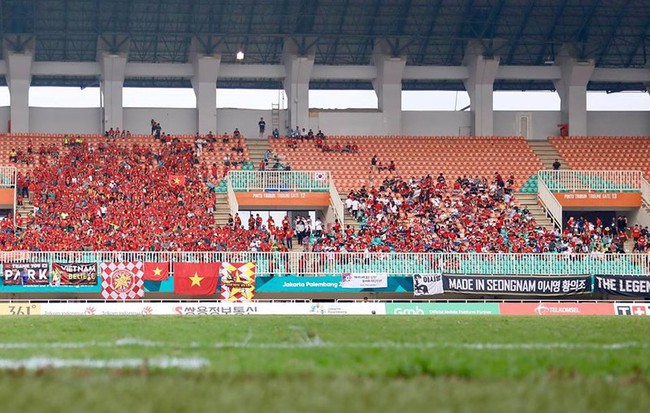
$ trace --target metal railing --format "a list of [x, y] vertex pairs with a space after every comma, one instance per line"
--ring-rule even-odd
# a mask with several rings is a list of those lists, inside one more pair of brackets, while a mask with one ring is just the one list
[[650, 184], [645, 178], [641, 178], [641, 183], [642, 201], [646, 206], [650, 207]]
[[231, 216], [234, 218], [237, 213], [239, 208], [237, 199], [232, 186], [231, 183], [230, 179], [226, 179], [227, 183], [227, 200]]
[[334, 217], [339, 221], [342, 226], [345, 220], [344, 213], [344, 206], [341, 200], [340, 195], [333, 182], [333, 180], [330, 176], [330, 183], [329, 187], [330, 197], [330, 201], [331, 207], [334, 213]]
[[264, 191], [271, 191], [276, 192], [287, 191], [310, 192], [328, 192], [330, 184], [330, 175], [328, 171], [238, 171], [229, 171], [228, 180], [235, 192]]
[[559, 202], [551, 192], [546, 185], [545, 181], [539, 180], [538, 183], [538, 198], [547, 214], [558, 228], [562, 229], [562, 206]]
[[538, 172], [539, 181], [544, 182], [551, 192], [637, 192], [641, 191], [642, 171], [617, 171], [611, 170], [603, 171], [551, 170], [543, 170]]
[[349, 272], [366, 272], [387, 273], [394, 276], [444, 272], [452, 274], [537, 275], [597, 274], [650, 275], [650, 254], [559, 254], [555, 253], [539, 254], [443, 253], [337, 253], [333, 252], [315, 253], [293, 252], [115, 252], [46, 252], [15, 251], [0, 253], [0, 261], [7, 262], [85, 263], [118, 262], [127, 261], [163, 262], [255, 262], [257, 276], [282, 276], [287, 275], [310, 276], [337, 275]]
[[10, 187], [14, 187], [16, 184], [17, 169], [13, 166], [0, 166], [0, 187], [6, 188]]

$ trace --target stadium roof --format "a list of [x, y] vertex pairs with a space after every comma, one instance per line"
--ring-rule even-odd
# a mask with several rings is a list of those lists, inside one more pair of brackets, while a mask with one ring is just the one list
[[[284, 40], [293, 37], [299, 45], [314, 52], [316, 65], [369, 65], [376, 39], [384, 39], [394, 55], [406, 55], [408, 65], [430, 65], [457, 66], [462, 64], [466, 46], [470, 40], [480, 41], [486, 53], [501, 56], [501, 65], [542, 65], [552, 60], [563, 45], [573, 45], [579, 59], [594, 59], [597, 68], [640, 68], [648, 66], [647, 50], [650, 39], [650, 8], [646, 0], [340, 0], [4, 0], [1, 4], [0, 29], [13, 48], [19, 49], [29, 42], [35, 42], [35, 61], [96, 61], [98, 40], [102, 39], [117, 50], [127, 43], [129, 62], [188, 63], [192, 38], [200, 38], [206, 51], [221, 51], [223, 63], [234, 63], [236, 51], [243, 49], [246, 54], [246, 63], [281, 64]], [[465, 89], [460, 81], [404, 81], [404, 89]], [[552, 82], [529, 82], [500, 80], [495, 83], [496, 90], [553, 89]], [[90, 85], [94, 79], [35, 76], [34, 85]], [[127, 86], [189, 86], [189, 82], [176, 79], [127, 79]], [[220, 87], [280, 87], [277, 80], [230, 80], [218, 83]], [[370, 83], [363, 81], [312, 82], [312, 88], [371, 88]], [[643, 90], [643, 84], [596, 84], [592, 82], [588, 88], [598, 90]]]

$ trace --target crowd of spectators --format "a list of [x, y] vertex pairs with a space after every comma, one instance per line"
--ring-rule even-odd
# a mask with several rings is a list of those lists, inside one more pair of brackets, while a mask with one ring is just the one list
[[394, 161], [392, 160], [387, 164], [383, 164], [378, 158], [376, 154], [370, 159], [370, 172], [373, 173], [377, 172], [386, 171], [392, 173], [396, 171], [396, 166]]
[[401, 252], [448, 252], [537, 253], [546, 252], [569, 253], [603, 253], [624, 252], [625, 228], [604, 226], [600, 223], [592, 223], [582, 218], [571, 220], [563, 231], [548, 229], [537, 224], [528, 210], [517, 206], [511, 195], [512, 179], [504, 180], [496, 173], [494, 179], [461, 177], [449, 184], [441, 173], [436, 179], [430, 176], [418, 179], [387, 178], [377, 187], [350, 192], [346, 202], [347, 209], [360, 222], [360, 230], [356, 233], [348, 228], [344, 231], [333, 230], [318, 240], [314, 246], [314, 251]]
[[[131, 137], [131, 132], [127, 130], [120, 130], [120, 128], [111, 128], [104, 133], [105, 137], [107, 138], [118, 139], [116, 138], [126, 139]], [[160, 136], [160, 124], [156, 122], [156, 129], [154, 130], [152, 126], [152, 134], [157, 131], [158, 136]], [[154, 121], [152, 119], [152, 125]]]
[[320, 129], [315, 135], [311, 129], [305, 133], [304, 127], [301, 133], [297, 127], [295, 130], [290, 130], [287, 135], [286, 146], [294, 151], [298, 149], [299, 145], [299, 141], [309, 140], [314, 142], [315, 147], [325, 153], [359, 153], [359, 147], [356, 143], [350, 142], [343, 143], [336, 141], [331, 141]]
[[[214, 195], [208, 189], [200, 169], [194, 166], [195, 153], [189, 143], [177, 142], [162, 146], [157, 150], [135, 144], [130, 147], [109, 141], [97, 147], [86, 144], [70, 148], [69, 152], [58, 158], [41, 156], [40, 164], [29, 178], [28, 190], [36, 212], [27, 216], [16, 216], [16, 226], [9, 220], [4, 220], [0, 229], [0, 250], [212, 250]], [[183, 177], [176, 182], [169, 177]], [[18, 185], [24, 192], [24, 182]]]
[[[152, 119], [152, 135], [161, 144], [156, 147], [126, 143], [111, 139], [96, 145], [65, 136], [63, 144], [65, 151], [53, 144], [34, 149], [30, 141], [26, 152], [11, 150], [10, 162], [29, 160], [37, 165], [33, 172], [17, 175], [18, 202], [28, 199], [34, 204], [34, 212], [27, 215], [0, 221], [0, 250], [54, 250], [288, 251], [297, 246], [306, 251], [325, 252], [414, 252], [539, 253], [543, 252], [600, 254], [624, 252], [624, 243], [630, 236], [634, 242], [633, 252], [650, 252], [648, 227], [628, 227], [625, 217], [615, 217], [608, 226], [599, 219], [592, 221], [580, 216], [570, 218], [562, 231], [538, 225], [528, 210], [519, 206], [513, 198], [514, 177], [505, 179], [498, 172], [491, 178], [462, 176], [451, 182], [442, 174], [420, 178], [387, 177], [378, 185], [349, 192], [345, 205], [361, 228], [357, 231], [336, 221], [327, 226], [319, 219], [298, 216], [291, 223], [287, 216], [279, 223], [252, 216], [243, 224], [237, 214], [224, 226], [215, 226], [214, 215], [215, 198], [210, 181], [219, 179], [219, 166], [215, 163], [209, 168], [198, 160], [203, 151], [224, 151], [223, 175], [243, 161], [244, 151], [241, 134], [236, 128], [232, 136], [198, 135], [189, 143], [160, 131], [160, 124]], [[326, 136], [320, 131], [315, 136], [311, 130], [303, 137], [288, 139], [314, 139], [314, 144], [322, 150], [355, 151], [355, 145], [326, 144]], [[259, 169], [285, 169], [280, 156], [267, 150]], [[395, 171], [394, 161], [382, 167], [376, 155], [371, 158], [371, 169]], [[121, 136], [125, 133], [115, 129], [112, 134]]]

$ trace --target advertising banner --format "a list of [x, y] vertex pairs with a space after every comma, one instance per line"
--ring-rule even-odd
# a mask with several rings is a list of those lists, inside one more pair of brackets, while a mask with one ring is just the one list
[[102, 278], [102, 298], [106, 300], [128, 300], [142, 298], [144, 297], [144, 282], [143, 277], [144, 273], [143, 268], [144, 264], [141, 262], [110, 262], [101, 264]]
[[235, 302], [252, 302], [255, 292], [255, 263], [250, 262], [246, 263], [234, 263], [222, 262], [220, 274], [221, 282], [221, 299], [226, 301]]
[[650, 277], [646, 276], [609, 275], [594, 275], [594, 287], [596, 292], [602, 292], [613, 295], [622, 295], [626, 296], [650, 298]]
[[413, 274], [413, 288], [414, 296], [428, 296], [440, 294], [444, 294], [442, 278], [442, 274], [438, 273], [439, 274]]
[[3, 281], [5, 285], [19, 285], [28, 286], [49, 285], [49, 267], [48, 263], [24, 263], [6, 262], [2, 264], [3, 274]]
[[614, 315], [614, 307], [612, 303], [569, 303], [547, 302], [539, 302], [535, 303], [499, 303], [501, 315], [527, 315], [550, 316], [568, 316], [591, 315]]
[[614, 303], [615, 311], [615, 315], [622, 315], [645, 316], [650, 316], [650, 304], [642, 303]]
[[386, 288], [388, 285], [388, 273], [343, 273], [341, 277], [341, 287], [346, 289], [351, 288], [363, 289], [366, 288]]
[[499, 303], [386, 303], [385, 308], [386, 314], [391, 315], [499, 315]]
[[19, 304], [0, 305], [0, 315], [81, 315], [90, 316], [113, 315], [179, 315], [183, 316], [204, 315], [218, 316], [225, 315], [362, 315], [385, 314], [385, 305], [381, 303], [273, 303], [266, 302], [258, 303], [223, 303], [211, 301], [198, 301], [183, 303], [144, 302], [68, 303]]
[[52, 285], [56, 286], [61, 285], [75, 285], [79, 286], [88, 285], [97, 285], [97, 263], [52, 263]]
[[342, 280], [340, 276], [321, 276], [303, 277], [297, 276], [269, 277], [264, 276], [260, 277], [256, 277], [256, 293], [343, 293], [366, 292], [413, 292], [412, 278], [400, 276], [388, 277], [387, 287], [383, 288], [343, 288], [342, 284]]
[[0, 206], [2, 206], [8, 208], [13, 208], [14, 200], [14, 188], [0, 188]]
[[538, 296], [557, 296], [583, 294], [588, 294], [592, 292], [591, 276], [504, 276], [500, 275], [490, 276], [464, 275], [443, 275], [443, 288], [445, 292], [490, 295], [515, 295]]
[[622, 192], [618, 193], [604, 192], [569, 192], [567, 193], [555, 193], [553, 194], [560, 204], [565, 208], [583, 208], [587, 207], [608, 208], [612, 209], [621, 208], [639, 208], [642, 204], [642, 196], [641, 192]]
[[235, 194], [239, 207], [262, 207], [266, 208], [273, 207], [328, 207], [330, 204], [330, 196], [329, 192], [263, 192], [236, 192]]
[[164, 303], [132, 302], [125, 301], [121, 302], [104, 302], [90, 303], [78, 302], [56, 303], [43, 303], [41, 306], [41, 315], [54, 315], [58, 316], [65, 315], [81, 316], [110, 315], [171, 315], [172, 312], [170, 303]]
[[41, 304], [27, 303], [15, 302], [10, 303], [0, 303], [0, 316], [6, 315], [13, 316], [20, 316], [41, 315]]

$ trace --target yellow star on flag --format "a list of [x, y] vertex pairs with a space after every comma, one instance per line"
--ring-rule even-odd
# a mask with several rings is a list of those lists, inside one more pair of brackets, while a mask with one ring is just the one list
[[176, 177], [175, 179], [174, 177], [174, 183], [178, 185], [180, 185], [181, 181], [180, 178]]
[[198, 273], [196, 273], [191, 277], [188, 278], [191, 280], [191, 286], [189, 287], [196, 286], [201, 286], [201, 281], [205, 278], [199, 276]]
[[153, 272], [155, 274], [153, 275], [160, 276], [162, 272], [162, 270], [158, 267], [156, 267]]

